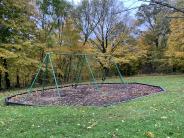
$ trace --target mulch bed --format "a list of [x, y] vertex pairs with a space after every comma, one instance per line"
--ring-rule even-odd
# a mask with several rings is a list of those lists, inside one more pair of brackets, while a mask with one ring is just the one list
[[12, 97], [8, 99], [8, 102], [28, 105], [62, 105], [91, 106], [105, 106], [115, 104], [140, 97], [150, 95], [154, 93], [159, 93], [163, 91], [164, 90], [160, 87], [142, 84], [133, 83], [131, 84], [98, 84], [98, 89], [93, 85], [78, 85], [77, 87], [71, 86], [65, 87], [61, 89], [59, 89], [59, 93], [54, 89], [45, 90], [44, 92], [38, 91], [34, 92], [31, 94], [27, 94], [17, 95]]

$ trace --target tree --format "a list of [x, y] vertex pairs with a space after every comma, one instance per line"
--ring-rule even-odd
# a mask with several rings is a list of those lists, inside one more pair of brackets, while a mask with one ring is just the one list
[[136, 15], [137, 15], [138, 19], [138, 25], [146, 26], [144, 27], [146, 28], [145, 31], [141, 34], [141, 36], [144, 42], [145, 40], [145, 45], [148, 46], [149, 49], [147, 55], [148, 53], [148, 59], [147, 57], [148, 62], [146, 63], [151, 69], [150, 71], [154, 72], [155, 71], [160, 71], [161, 68], [160, 67], [166, 62], [161, 59], [164, 59], [164, 53], [166, 49], [167, 45], [167, 41], [170, 30], [169, 26], [170, 20], [167, 18], [166, 17], [171, 14], [171, 10], [165, 7], [158, 5], [152, 5], [151, 3], [147, 5], [145, 4], [141, 5]]
[[95, 1], [89, 0], [82, 0], [81, 4], [72, 12], [72, 16], [74, 20], [75, 24], [75, 25], [81, 32], [83, 43], [83, 47], [86, 44], [89, 38], [93, 32], [96, 28], [96, 27], [99, 23], [101, 19], [102, 15], [101, 14], [97, 14], [97, 8], [96, 8], [97, 6]]
[[[168, 59], [168, 62], [171, 67], [173, 72], [180, 71], [184, 72], [184, 63], [183, 65], [184, 57], [184, 42], [183, 44], [184, 33], [183, 29], [184, 23], [184, 18], [182, 18], [184, 14], [180, 12], [181, 13], [177, 12], [179, 13], [174, 13], [170, 15], [171, 22], [170, 23], [170, 28], [171, 32], [170, 32], [167, 44], [168, 44], [168, 47], [166, 52], [165, 55]], [[182, 0], [178, 0], [175, 2], [176, 8], [182, 9], [182, 8], [184, 5], [184, 1]]]
[[103, 0], [95, 1], [97, 0], [92, 0], [90, 1], [82, 1], [81, 5], [78, 7], [78, 11], [76, 16], [79, 20], [75, 21], [77, 22], [77, 26], [81, 31], [84, 36], [84, 42], [88, 41], [98, 50], [103, 53], [106, 53], [108, 48], [110, 49], [110, 47], [113, 49], [120, 44], [121, 44], [122, 39], [120, 39], [120, 36], [124, 36], [121, 34], [125, 33], [124, 34], [128, 32], [127, 28], [128, 28], [125, 23], [124, 18], [125, 16], [120, 12], [123, 7], [123, 3], [117, 0]]
[[45, 36], [44, 37], [43, 41], [45, 44], [45, 42], [49, 43], [49, 41], [46, 41], [51, 39], [51, 37], [50, 37], [53, 33], [58, 34], [58, 38], [57, 41], [58, 45], [62, 46], [62, 33], [65, 21], [71, 9], [71, 5], [65, 0], [38, 0], [37, 5], [39, 8], [40, 13], [40, 17], [38, 21], [39, 21], [41, 28], [44, 33], [41, 34]]
[[[80, 3], [82, 4], [77, 7], [77, 8], [74, 15], [76, 26], [81, 32], [83, 40], [83, 45], [85, 45], [88, 41], [91, 45], [96, 51], [97, 52], [104, 55], [108, 54], [112, 55], [115, 51], [120, 46], [125, 42], [128, 37], [130, 33], [129, 27], [126, 24], [125, 20], [126, 14], [122, 12], [121, 12], [123, 8], [123, 4], [121, 1], [117, 0], [89, 0], [87, 1], [85, 0]], [[105, 56], [101, 56], [103, 57], [99, 57], [98, 61], [102, 67], [105, 72], [108, 72], [110, 65], [108, 65], [108, 64], [110, 59]]]
[[1, 0], [0, 5], [0, 27], [0, 44], [1, 48], [0, 53], [0, 62], [5, 74], [4, 76], [6, 87], [7, 88], [11, 87], [10, 82], [10, 75], [9, 77], [10, 72], [9, 67], [11, 61], [11, 64], [14, 64], [14, 62], [12, 63], [13, 59], [17, 58], [17, 51], [21, 50], [20, 46], [22, 42], [27, 41], [32, 41], [36, 38], [35, 29], [36, 25], [34, 21], [34, 16], [35, 14], [33, 6], [30, 2], [29, 0], [22, 1], [20, 0], [15, 1], [9, 0]]
[[[170, 26], [171, 32], [168, 39], [168, 48], [166, 52], [166, 57], [167, 57], [170, 64], [173, 68], [173, 71], [179, 70], [183, 72], [184, 72], [184, 54], [184, 41], [183, 43], [184, 35], [183, 27], [184, 25], [184, 19], [182, 18], [175, 18], [171, 20]], [[181, 16], [181, 14], [173, 14], [172, 16], [176, 17]]]
[[75, 28], [73, 20], [70, 18], [69, 17], [66, 21], [65, 25], [63, 29], [63, 46], [68, 47], [68, 50], [75, 52], [81, 52], [82, 50], [80, 46], [79, 47], [80, 33], [78, 30], [78, 29]]
[[[184, 10], [183, 9], [178, 7], [179, 6], [174, 5], [174, 6], [166, 2], [164, 2], [156, 0], [151, 0], [151, 3], [154, 3], [158, 5], [172, 9], [176, 12], [179, 12], [184, 14]], [[175, 3], [179, 4], [181, 3], [177, 2]], [[182, 0], [180, 1], [182, 4]], [[172, 2], [172, 1], [171, 0], [171, 2]]]

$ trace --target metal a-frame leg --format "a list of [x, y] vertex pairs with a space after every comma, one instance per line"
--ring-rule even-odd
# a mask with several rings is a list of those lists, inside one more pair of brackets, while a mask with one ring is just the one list
[[115, 65], [116, 69], [118, 72], [121, 82], [122, 83], [124, 83], [123, 75], [121, 73], [119, 68], [117, 64], [114, 60], [112, 60]]
[[[43, 64], [46, 64], [46, 71], [48, 70], [48, 66], [49, 62], [51, 65], [52, 73], [54, 78], [55, 86], [56, 84], [56, 89], [58, 93], [59, 97], [60, 95], [58, 83], [54, 69], [53, 64], [51, 58], [51, 53], [46, 53], [45, 57], [44, 58], [42, 64], [41, 62], [38, 68], [38, 70], [34, 79], [31, 84], [30, 88], [28, 90], [29, 93], [32, 93], [32, 90], [35, 83], [38, 78], [38, 74], [39, 75], [42, 68]], [[45, 87], [43, 83], [42, 88], [42, 90], [44, 90], [44, 86]]]
[[[83, 67], [84, 62], [82, 57], [79, 57], [79, 61], [77, 62], [79, 62], [77, 68], [79, 69], [78, 73], [77, 71], [76, 80], [77, 85], [80, 81], [81, 83], [81, 74]], [[81, 63], [80, 64], [80, 62], [81, 62]]]
[[93, 72], [91, 68], [87, 57], [85, 53], [84, 58], [85, 60], [89, 70], [91, 76], [93, 80], [94, 85], [95, 83], [96, 89], [97, 90], [99, 90], [99, 88], [96, 80], [94, 76]]
[[48, 55], [49, 60], [51, 65], [52, 72], [54, 79], [56, 87], [56, 88], [58, 95], [58, 96], [62, 96], [61, 95], [59, 91], [59, 88], [58, 83], [54, 69], [51, 57], [51, 53], [47, 53]]
[[47, 53], [44, 58], [42, 63], [40, 63], [35, 77], [32, 82], [30, 87], [28, 88], [28, 92], [31, 93], [32, 93], [32, 90], [35, 83], [37, 79], [39, 74], [40, 74], [41, 69], [46, 60], [48, 56]]
[[48, 67], [49, 61], [49, 57], [47, 55], [45, 63], [46, 68], [45, 66], [45, 71], [43, 72], [42, 83], [42, 92], [44, 92], [45, 88], [45, 84], [46, 78], [48, 74]]

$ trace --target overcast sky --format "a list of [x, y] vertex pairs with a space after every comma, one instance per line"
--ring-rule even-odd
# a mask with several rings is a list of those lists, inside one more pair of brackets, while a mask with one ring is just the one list
[[[125, 7], [130, 8], [132, 8], [142, 5], [140, 4], [144, 3], [138, 0], [122, 0], [124, 4]], [[77, 4], [82, 0], [67, 0], [69, 1], [75, 3], [73, 4]], [[135, 14], [137, 10], [135, 9], [136, 10], [131, 10], [131, 15], [134, 15]]]
[[[122, 0], [124, 3], [126, 7], [132, 6], [130, 7], [137, 6], [141, 5], [142, 2], [137, 0], [136, 0]], [[82, 0], [69, 0], [71, 3], [72, 1], [76, 4], [78, 3]]]

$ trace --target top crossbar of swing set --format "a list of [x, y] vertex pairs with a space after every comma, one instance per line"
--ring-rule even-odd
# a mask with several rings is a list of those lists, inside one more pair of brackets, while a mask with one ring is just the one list
[[[89, 53], [91, 54], [87, 53], [81, 53], [67, 52], [63, 53], [65, 52], [60, 53], [56, 52], [47, 52], [46, 55], [48, 54], [51, 55], [51, 54], [62, 55], [77, 56], [84, 56], [87, 64], [90, 71], [90, 73], [93, 78], [94, 82], [96, 82], [95, 78], [93, 74], [93, 72], [91, 68], [87, 57], [98, 57], [96, 56], [101, 57], [111, 57], [113, 56], [108, 54], [102, 55], [95, 53], [96, 54]], [[115, 63], [114, 59], [113, 61], [115, 65], [116, 69], [118, 72], [121, 82], [122, 83], [124, 83], [123, 75], [122, 75], [118, 66], [117, 63]]]
[[110, 55], [105, 54], [107, 55], [100, 55], [96, 53], [95, 54], [89, 53], [91, 54], [87, 53], [76, 53], [68, 52], [64, 53], [54, 52], [48, 52], [45, 54], [49, 54], [62, 55], [66, 55], [79, 56], [94, 56], [107, 57], [113, 57]]
[[[56, 86], [56, 89], [59, 95], [60, 95], [58, 82], [57, 79], [54, 69], [51, 57], [52, 54], [66, 55], [79, 56], [84, 56], [85, 61], [89, 70], [89, 72], [92, 78], [93, 82], [93, 84], [96, 84], [96, 89], [98, 89], [98, 84], [95, 78], [89, 62], [88, 60], [88, 56], [100, 56], [107, 57], [111, 55], [102, 55], [92, 54], [76, 53], [59, 53], [51, 52], [47, 52], [45, 55], [45, 56], [43, 60], [43, 62], [41, 62], [38, 68], [38, 70], [34, 79], [31, 84], [32, 85], [28, 88], [28, 92], [31, 93], [32, 91], [33, 86], [35, 83], [35, 82], [37, 79], [43, 65], [44, 64], [46, 63], [46, 67], [47, 67], [49, 62], [50, 62], [52, 70], [52, 72]], [[113, 61], [118, 72], [121, 82], [124, 83], [123, 78], [123, 77], [117, 64]], [[43, 89], [44, 91], [44, 87], [43, 85]]]

